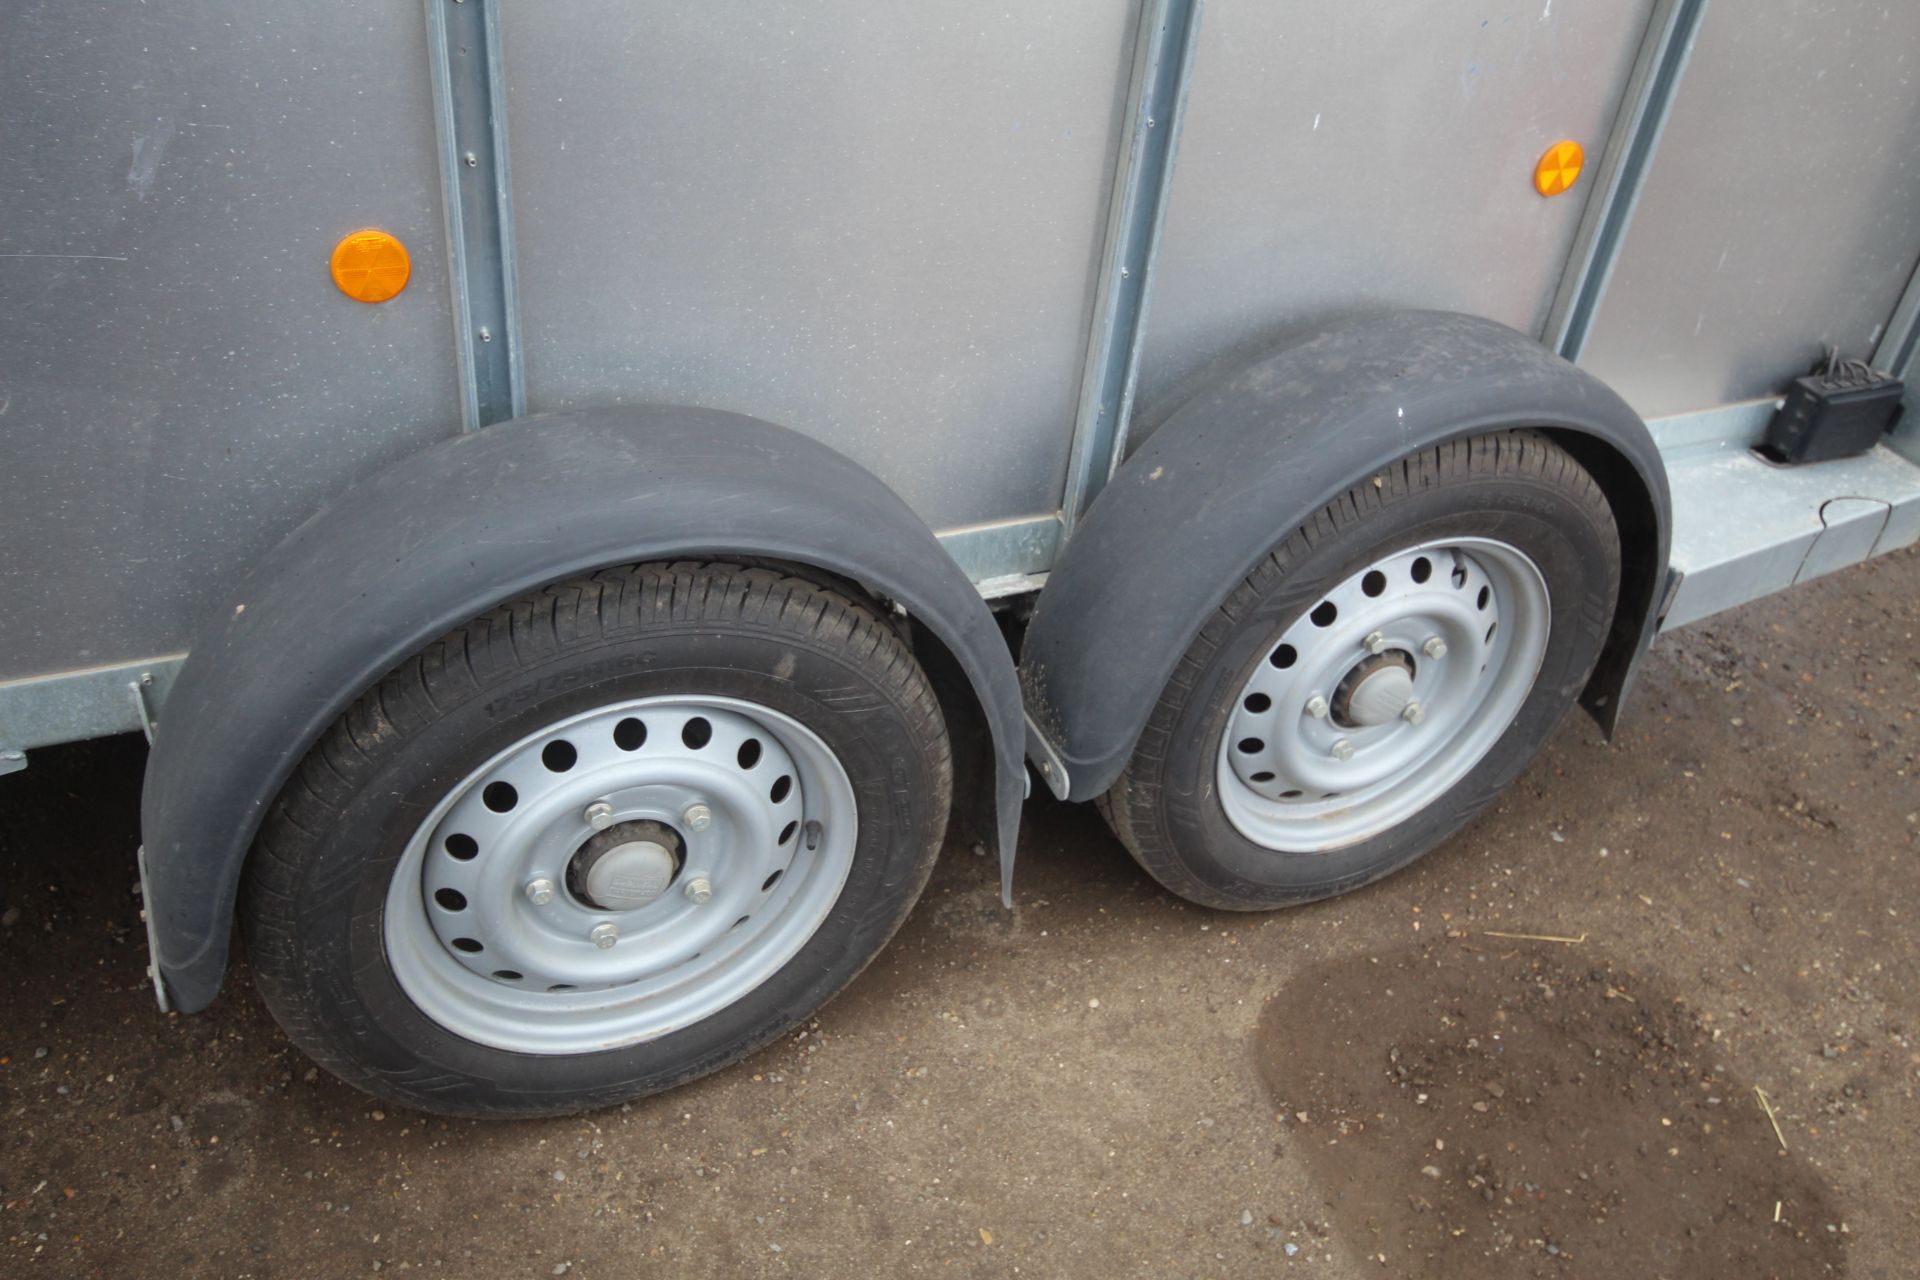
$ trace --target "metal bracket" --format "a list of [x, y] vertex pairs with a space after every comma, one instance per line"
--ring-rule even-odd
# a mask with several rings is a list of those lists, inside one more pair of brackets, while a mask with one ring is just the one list
[[1646, 180], [1709, 0], [1657, 0], [1595, 178], [1594, 189], [1568, 257], [1567, 266], [1542, 333], [1542, 343], [1576, 364], [1581, 357]]
[[13, 773], [25, 770], [29, 765], [25, 751], [13, 749], [0, 749], [0, 777]]
[[173, 1007], [160, 972], [158, 938], [148, 887], [149, 881], [145, 848], [140, 845], [136, 857], [141, 903], [141, 918], [144, 924], [149, 950], [149, 961], [146, 972], [152, 984], [160, 1012], [164, 1014], [172, 1012]]
[[1127, 113], [1130, 135], [1115, 172], [1099, 278], [1062, 505], [1063, 534], [1070, 533], [1079, 516], [1106, 483], [1122, 459], [1133, 402], [1152, 271], [1168, 201], [1177, 142], [1191, 76], [1202, 0], [1152, 0], [1144, 12], [1132, 67]]
[[465, 429], [471, 430], [525, 414], [523, 353], [519, 328], [505, 109], [505, 91], [498, 0], [426, 0], [432, 90], [439, 140], [456, 343], [462, 380], [462, 406]]
[[[1025, 717], [1026, 747], [1028, 760], [1036, 765], [1044, 781], [1057, 798], [1068, 799], [1071, 788], [1071, 780], [1063, 760], [1055, 746], [1029, 712]], [[1029, 778], [1029, 795], [1031, 792], [1031, 783]]]
[[151, 671], [143, 671], [137, 679], [128, 682], [127, 687], [131, 694], [139, 719], [139, 724], [149, 745], [153, 743], [158, 727], [157, 711], [150, 700], [156, 679]]

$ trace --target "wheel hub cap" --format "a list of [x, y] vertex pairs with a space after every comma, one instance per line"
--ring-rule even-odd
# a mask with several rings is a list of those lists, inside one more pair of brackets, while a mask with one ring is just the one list
[[1405, 654], [1386, 654], [1363, 662], [1348, 675], [1333, 703], [1335, 714], [1343, 724], [1355, 727], [1377, 726], [1389, 723], [1398, 718], [1413, 699], [1414, 673], [1411, 661]]
[[685, 846], [675, 832], [656, 822], [626, 823], [598, 834], [584, 845], [569, 864], [568, 882], [589, 906], [612, 912], [637, 910], [658, 898], [668, 890], [680, 865], [676, 851]]
[[1320, 852], [1346, 847], [1383, 834], [1439, 799], [1490, 752], [1526, 701], [1546, 651], [1552, 611], [1545, 581], [1535, 564], [1517, 548], [1491, 539], [1455, 538], [1395, 551], [1336, 585], [1270, 642], [1244, 683], [1220, 741], [1215, 779], [1222, 807], [1232, 825], [1254, 844], [1281, 852]]

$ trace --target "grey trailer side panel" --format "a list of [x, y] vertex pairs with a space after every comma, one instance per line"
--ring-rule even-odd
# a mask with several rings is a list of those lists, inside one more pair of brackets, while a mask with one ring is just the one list
[[1871, 356], [1920, 256], [1920, 5], [1766, 2], [1710, 4], [1581, 363], [1621, 391], [1646, 418], [1670, 415], [1776, 393], [1830, 344], [1857, 359]]
[[1332, 0], [1277, 5], [1263, 0], [1208, 0], [1139, 379], [1142, 428], [1172, 408], [1170, 392], [1225, 353], [1248, 358], [1303, 322], [1366, 310], [1429, 307], [1479, 314], [1533, 334], [1544, 320], [1592, 184], [1543, 200], [1530, 185], [1535, 160], [1560, 138], [1581, 140], [1596, 161], [1618, 108], [1652, 5], [1646, 0], [1603, 5], [1501, 0], [1486, 6], [1356, 6]]
[[646, 401], [708, 404], [788, 424], [867, 465], [937, 529], [1055, 513], [1060, 504], [1100, 243], [1133, 46], [1135, 6], [1099, 0], [985, 8], [965, 0], [877, 6], [857, 0], [801, 6], [581, 0], [503, 8], [521, 311], [531, 408]]
[[[106, 665], [184, 649], [193, 627], [239, 575], [299, 519], [349, 483], [457, 429], [459, 412], [424, 25], [417, 6], [349, 0], [323, 7], [227, 2], [194, 7], [192, 19], [176, 6], [89, 6], [33, 0], [8, 4], [0, 54], [0, 298], [0, 428], [5, 434], [0, 498], [0, 680]], [[340, 294], [328, 279], [328, 254], [341, 235], [371, 223], [397, 234], [412, 252], [412, 285], [392, 303], [367, 307]]]
[[774, 425], [712, 410], [651, 407], [584, 410], [529, 418], [452, 439], [403, 461], [336, 498], [261, 560], [196, 635], [157, 732], [143, 798], [146, 879], [164, 988], [185, 1011], [204, 1007], [219, 988], [240, 867], [264, 814], [301, 758], [353, 699], [421, 647], [498, 603], [597, 568], [700, 554], [768, 558], [822, 568], [892, 599], [945, 647], [968, 684], [986, 732], [955, 734], [992, 745], [989, 786], [1005, 882], [1010, 875], [1024, 782], [1020, 695], [1009, 652], [981, 596], [913, 513], [871, 474], [821, 444]]

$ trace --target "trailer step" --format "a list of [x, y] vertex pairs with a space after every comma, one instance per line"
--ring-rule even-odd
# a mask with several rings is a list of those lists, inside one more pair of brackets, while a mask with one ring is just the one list
[[[1685, 426], [1664, 430], [1652, 422], [1667, 462], [1675, 512], [1671, 563], [1683, 576], [1661, 626], [1666, 631], [1920, 540], [1920, 467], [1884, 445], [1852, 458], [1795, 466], [1780, 466], [1755, 453], [1749, 427], [1764, 416], [1723, 414], [1716, 424], [1703, 415]], [[1760, 402], [1766, 414], [1773, 402]]]

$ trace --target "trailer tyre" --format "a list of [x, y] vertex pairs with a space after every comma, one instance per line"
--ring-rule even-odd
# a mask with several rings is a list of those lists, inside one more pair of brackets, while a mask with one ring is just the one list
[[1394, 463], [1333, 502], [1274, 547], [1211, 615], [1169, 679], [1122, 775], [1098, 803], [1124, 846], [1166, 888], [1195, 903], [1226, 909], [1267, 909], [1326, 897], [1365, 885], [1419, 857], [1461, 827], [1519, 774], [1577, 698], [1602, 648], [1619, 589], [1621, 549], [1611, 509], [1597, 483], [1564, 450], [1538, 431], [1507, 431], [1450, 443]]
[[903, 920], [928, 877], [945, 829], [951, 785], [949, 743], [934, 692], [901, 635], [876, 608], [793, 573], [727, 564], [674, 563], [612, 569], [504, 604], [426, 648], [361, 696], [302, 762], [266, 819], [245, 873], [240, 917], [257, 983], [269, 1007], [298, 1047], [346, 1081], [393, 1102], [451, 1115], [534, 1115], [598, 1107], [664, 1089], [731, 1063], [813, 1014], [871, 960]]

